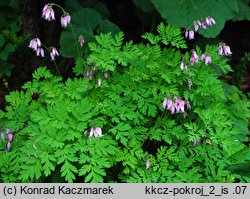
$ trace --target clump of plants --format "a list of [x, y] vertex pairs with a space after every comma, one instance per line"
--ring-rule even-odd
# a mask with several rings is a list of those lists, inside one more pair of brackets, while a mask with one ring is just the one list
[[[235, 162], [229, 157], [245, 147], [243, 142], [247, 140], [248, 131], [249, 103], [246, 97], [234, 86], [229, 85], [217, 77], [232, 71], [227, 62], [232, 53], [230, 47], [224, 43], [216, 45], [207, 45], [204, 50], [198, 47], [194, 49], [188, 49], [181, 28], [162, 23], [157, 26], [157, 35], [146, 33], [142, 36], [146, 42], [135, 44], [131, 41], [125, 42], [123, 32], [116, 34], [108, 33], [95, 35], [92, 42], [84, 42], [84, 33], [79, 39], [78, 49], [84, 45], [88, 50], [84, 57], [75, 56], [76, 64], [74, 68], [77, 77], [63, 81], [61, 76], [54, 75], [44, 66], [39, 68], [34, 72], [32, 81], [25, 83], [21, 91], [13, 91], [5, 98], [9, 104], [4, 111], [0, 111], [1, 140], [0, 145], [0, 182], [7, 182], [232, 182], [236, 180], [249, 181], [249, 178], [234, 174], [227, 170], [228, 166]], [[53, 20], [53, 4], [49, 4], [43, 9], [43, 17], [48, 20]], [[41, 43], [37, 40], [32, 40], [30, 47], [41, 55]], [[67, 27], [70, 22], [69, 14], [64, 12], [62, 26]], [[48, 48], [52, 61], [60, 54], [53, 48]], [[210, 17], [203, 20], [212, 26], [217, 22]], [[192, 39], [194, 32], [188, 29], [185, 37]], [[194, 31], [203, 24], [197, 22]]]

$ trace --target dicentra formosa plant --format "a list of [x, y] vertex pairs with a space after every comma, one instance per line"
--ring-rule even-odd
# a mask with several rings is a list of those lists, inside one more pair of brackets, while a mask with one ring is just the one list
[[[82, 70], [83, 77], [71, 79], [63, 82], [61, 77], [54, 76], [44, 67], [39, 68], [33, 75], [33, 81], [25, 83], [22, 91], [14, 91], [5, 97], [9, 104], [5, 110], [0, 112], [0, 123], [5, 137], [5, 128], [9, 128], [13, 136], [10, 148], [6, 145], [11, 141], [4, 138], [0, 144], [0, 181], [5, 182], [138, 182], [233, 182], [237, 178], [244, 182], [248, 179], [235, 175], [226, 170], [226, 166], [231, 163], [229, 157], [244, 147], [243, 141], [247, 138], [249, 132], [247, 128], [249, 113], [248, 109], [249, 103], [244, 95], [235, 87], [229, 85], [218, 78], [220, 74], [225, 74], [232, 70], [227, 63], [228, 57], [222, 56], [231, 54], [230, 48], [221, 43], [222, 52], [217, 46], [207, 45], [205, 49], [196, 48], [190, 52], [182, 53], [187, 48], [180, 29], [170, 25], [166, 26], [162, 23], [158, 27], [158, 35], [147, 33], [143, 35], [147, 43], [135, 44], [131, 41], [124, 43], [123, 32], [112, 37], [110, 33], [95, 36], [95, 42], [87, 43], [91, 53], [84, 61], [89, 67]], [[82, 68], [81, 61], [76, 60], [76, 67]], [[92, 78], [87, 74], [91, 71]]]

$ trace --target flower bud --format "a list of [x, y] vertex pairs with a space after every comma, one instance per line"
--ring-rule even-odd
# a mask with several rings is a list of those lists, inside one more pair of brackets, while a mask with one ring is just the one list
[[205, 61], [205, 65], [211, 64], [212, 63], [212, 59], [211, 56], [206, 56]]
[[150, 160], [148, 158], [146, 161], [146, 169], [149, 169], [150, 167]]
[[10, 129], [8, 128], [6, 128], [6, 134], [9, 134], [10, 133]]
[[108, 72], [104, 72], [103, 74], [106, 79], [108, 78]]
[[1, 134], [1, 138], [4, 143], [5, 137], [5, 136], [3, 132]]
[[164, 98], [163, 105], [162, 104], [163, 109], [165, 109], [167, 104], [167, 100], [168, 102], [167, 98]]
[[100, 127], [96, 127], [98, 128], [95, 128], [94, 132], [94, 136], [97, 137], [102, 137], [103, 135], [102, 136], [102, 131]]
[[98, 87], [100, 87], [102, 83], [102, 82], [101, 78], [98, 78]]
[[81, 47], [82, 47], [85, 42], [84, 38], [81, 34], [78, 39], [78, 41]]
[[12, 143], [8, 142], [6, 147], [8, 151], [10, 151], [11, 145], [11, 144]]
[[13, 134], [11, 133], [8, 134], [9, 142], [12, 142], [13, 138]]

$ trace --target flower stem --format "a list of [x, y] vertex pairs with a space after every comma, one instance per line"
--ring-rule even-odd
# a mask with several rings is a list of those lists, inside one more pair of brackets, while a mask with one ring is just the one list
[[59, 76], [61, 76], [60, 72], [56, 63], [54, 59], [53, 61], [55, 66]]
[[[75, 35], [74, 32], [72, 24], [70, 22], [70, 26], [72, 34], [74, 38], [77, 50], [79, 58], [80, 57], [82, 57], [81, 49], [80, 51], [79, 48], [77, 40]], [[60, 5], [53, 3], [49, 3], [49, 5], [58, 7], [59, 8], [63, 11], [64, 14], [67, 13]]]
[[58, 7], [59, 8], [63, 11], [64, 15], [66, 13], [64, 9], [59, 5], [55, 3], [49, 3], [49, 5]]
[[79, 57], [82, 58], [82, 53], [80, 52], [78, 43], [76, 37], [74, 33], [74, 30], [72, 24], [70, 24], [71, 31], [74, 38], [77, 50], [78, 54]]

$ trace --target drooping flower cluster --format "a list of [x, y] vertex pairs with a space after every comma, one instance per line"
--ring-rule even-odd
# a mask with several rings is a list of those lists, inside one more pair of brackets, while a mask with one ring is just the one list
[[59, 56], [59, 54], [56, 48], [55, 47], [51, 47], [51, 49], [50, 56], [52, 61], [54, 61], [56, 56]]
[[216, 24], [215, 20], [211, 17], [209, 16], [207, 16], [202, 22], [198, 20], [194, 20], [194, 28], [196, 33], [200, 27], [204, 29], [208, 28], [206, 27], [208, 26], [212, 26]]
[[55, 15], [54, 10], [53, 10], [51, 5], [50, 4], [46, 4], [43, 9], [42, 12], [42, 17], [46, 20], [50, 21], [55, 20]]
[[70, 24], [71, 18], [71, 16], [66, 12], [61, 7], [56, 4], [46, 4], [43, 9], [42, 12], [42, 18], [44, 18], [46, 20], [51, 21], [55, 20], [55, 13], [52, 7], [53, 7], [53, 5], [57, 6], [62, 9], [63, 13], [63, 15], [61, 17], [61, 26], [65, 28], [66, 27]]
[[196, 51], [194, 50], [192, 50], [192, 55], [190, 59], [190, 64], [191, 66], [195, 64], [193, 63], [198, 63], [199, 59], [199, 56], [198, 56]]
[[223, 55], [228, 56], [230, 56], [232, 53], [230, 47], [224, 43], [223, 43], [219, 45], [218, 50], [218, 55], [223, 56]]
[[212, 63], [212, 59], [211, 56], [204, 54], [202, 54], [201, 59], [201, 61], [205, 60], [205, 65], [211, 64]]
[[[95, 69], [96, 71], [96, 66], [95, 66], [91, 69], [85, 69], [84, 72], [86, 74], [87, 78], [91, 80], [92, 78], [93, 80], [94, 74]], [[98, 88], [99, 87], [101, 87], [102, 83], [102, 79], [100, 76], [97, 81]], [[103, 75], [106, 80], [108, 77], [108, 72], [104, 72]]]
[[[96, 137], [102, 137], [103, 136], [102, 131], [103, 130], [99, 127], [92, 127], [90, 131], [89, 137], [90, 139], [94, 136], [93, 135]], [[89, 130], [85, 130], [84, 133], [85, 137], [87, 135], [88, 131]]]
[[[44, 49], [40, 46], [42, 46], [42, 44], [39, 38], [35, 38], [31, 40], [28, 47], [34, 50], [35, 51], [37, 56], [45, 57]], [[51, 60], [55, 60], [55, 57], [58, 56], [59, 56], [59, 54], [56, 48], [55, 47], [51, 47], [50, 50], [50, 54]]]
[[200, 27], [204, 29], [205, 31], [207, 28], [207, 26], [211, 26], [216, 24], [215, 20], [212, 17], [208, 16], [201, 22], [200, 20], [194, 20], [193, 25], [194, 23], [194, 30], [193, 32], [193, 30], [186, 29], [185, 32], [185, 38], [189, 40], [195, 39], [194, 38], [194, 31], [195, 31], [196, 33]]
[[[6, 133], [8, 137], [8, 141], [6, 147], [7, 150], [10, 151], [12, 140], [13, 142], [13, 134], [11, 133], [9, 128], [7, 128], [6, 131]], [[2, 143], [3, 142], [5, 142], [5, 135], [3, 131], [1, 134]]]
[[192, 30], [186, 29], [185, 32], [185, 38], [190, 40], [194, 39], [194, 31]]
[[41, 46], [41, 42], [39, 38], [35, 38], [31, 40], [28, 47], [34, 50], [35, 51], [37, 56], [45, 57], [44, 56], [44, 50]]
[[[199, 57], [196, 51], [194, 50], [192, 50], [192, 54], [190, 58], [190, 65], [193, 66], [194, 64], [198, 64], [199, 62]], [[203, 61], [203, 60], [205, 61], [205, 65], [211, 64], [212, 62], [212, 57], [210, 55], [202, 54], [200, 60]], [[185, 66], [185, 61], [183, 57], [182, 60], [180, 64], [180, 68], [183, 72], [183, 70], [188, 68], [186, 64]], [[190, 91], [192, 87], [192, 81], [189, 77], [188, 81], [188, 85]]]
[[[190, 58], [190, 65], [193, 66], [196, 62], [196, 65], [199, 61], [199, 57], [196, 51], [194, 50], [192, 50], [192, 54]], [[200, 60], [203, 61], [203, 60], [205, 61], [205, 65], [211, 64], [212, 62], [212, 57], [210, 55], [202, 54]], [[180, 69], [183, 70], [184, 68], [184, 61], [183, 59], [180, 65]], [[186, 66], [185, 67], [186, 69]]]
[[84, 71], [88, 79], [89, 77], [90, 81], [93, 77], [93, 73], [92, 70], [89, 70], [88, 69], [84, 70]]
[[67, 13], [65, 13], [65, 14], [61, 16], [61, 23], [62, 27], [66, 27], [70, 24], [71, 18], [71, 16]]
[[163, 105], [162, 104], [163, 109], [166, 109], [167, 106], [167, 109], [171, 111], [171, 114], [178, 113], [183, 113], [185, 112], [184, 108], [186, 103], [188, 109], [191, 109], [191, 107], [189, 103], [190, 102], [186, 102], [175, 96], [174, 99], [175, 97], [175, 102], [173, 102], [173, 101], [166, 98], [164, 98]]

